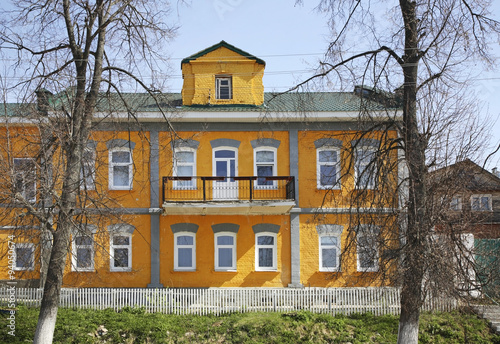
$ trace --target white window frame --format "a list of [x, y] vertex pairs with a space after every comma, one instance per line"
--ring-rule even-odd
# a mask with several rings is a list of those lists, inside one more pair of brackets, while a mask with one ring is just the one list
[[[110, 235], [110, 271], [114, 272], [131, 271], [132, 267], [132, 234], [128, 233], [120, 232], [111, 232]], [[128, 249], [128, 263], [126, 267], [115, 267], [114, 264], [115, 249]], [[118, 245], [114, 243], [114, 236], [121, 236], [129, 238], [129, 245]]]
[[[328, 146], [324, 146], [317, 149], [316, 155], [317, 169], [317, 189], [341, 189], [340, 174], [340, 150], [338, 147]], [[335, 180], [336, 180], [335, 184], [325, 185], [321, 184], [321, 166], [335, 166]], [[335, 151], [337, 155], [337, 162], [320, 162], [320, 152], [324, 151]]]
[[[478, 212], [483, 212], [492, 211], [492, 195], [490, 194], [473, 194], [470, 199], [471, 209], [471, 211]], [[483, 198], [487, 198], [488, 202], [488, 209], [485, 209], [481, 207], [482, 204], [481, 199]], [[479, 207], [478, 209], [474, 209], [474, 200], [478, 198], [479, 204], [478, 202]]]
[[[194, 178], [196, 175], [197, 150], [193, 148], [185, 147], [174, 148], [173, 157], [173, 176], [178, 176], [178, 172], [177, 168], [180, 166], [191, 166], [193, 171], [191, 177], [194, 177], [190, 180], [191, 185], [187, 185], [185, 186], [181, 184], [186, 181], [181, 181], [173, 180], [173, 188], [177, 190], [195, 190], [197, 187], [196, 182], [196, 178]], [[180, 152], [189, 152], [193, 153], [193, 162], [179, 162], [175, 155]]]
[[[19, 175], [22, 179], [22, 190], [20, 190], [21, 195], [29, 202], [36, 202], [37, 190], [37, 186], [36, 173], [37, 173], [35, 160], [32, 158], [13, 158], [13, 162], [14, 172], [13, 176], [14, 184], [14, 188], [17, 189], [17, 179]], [[33, 165], [33, 174], [31, 174], [31, 171], [21, 170], [16, 170], [16, 162], [24, 161]], [[27, 184], [26, 186], [27, 179], [33, 177], [33, 190], [29, 190], [33, 192], [33, 197], [28, 197], [29, 193], [27, 190]]]
[[[358, 272], [379, 272], [379, 258], [380, 260], [379, 251], [379, 247], [377, 238], [378, 234], [378, 229], [368, 227], [358, 231], [357, 233], [356, 244], [357, 269]], [[365, 248], [360, 246], [360, 241], [367, 236], [374, 240], [374, 244], [377, 246], [373, 250], [374, 254], [375, 253], [373, 257], [371, 257], [375, 263], [373, 267], [365, 267], [367, 268], [361, 266], [360, 253], [361, 250], [368, 250]]]
[[[109, 150], [109, 190], [132, 190], [133, 174], [133, 153], [131, 148], [125, 147], [116, 147]], [[113, 181], [114, 179], [114, 166], [128, 166], [129, 172], [129, 178], [128, 185], [124, 186], [115, 186]], [[126, 163], [113, 163], [112, 158], [114, 152], [128, 152], [130, 157], [130, 162]]]
[[[269, 232], [262, 232], [255, 235], [255, 271], [277, 271], [277, 234]], [[272, 267], [261, 267], [259, 264], [259, 249], [269, 249], [270, 247], [273, 251], [272, 256]], [[262, 245], [258, 244], [258, 239], [263, 236], [269, 236], [273, 238], [273, 245]]]
[[[377, 188], [378, 170], [377, 161], [375, 161], [377, 149], [372, 146], [359, 146], [361, 147], [356, 147], [355, 156], [354, 170], [355, 174], [355, 189], [363, 189], [372, 190]], [[368, 164], [363, 161], [363, 165], [359, 159], [360, 152], [364, 153], [370, 151], [373, 156], [373, 161], [368, 161]], [[360, 185], [360, 179], [361, 175], [365, 176], [366, 173], [370, 173], [369, 177], [370, 179], [368, 185]], [[367, 167], [370, 166], [370, 168]]]
[[[174, 234], [174, 271], [196, 271], [196, 233], [188, 232], [180, 232]], [[192, 266], [188, 267], [179, 267], [179, 261], [178, 250], [182, 248], [190, 248], [192, 256]], [[193, 245], [179, 245], [177, 242], [178, 237], [182, 236], [188, 236], [193, 238]]]
[[[33, 271], [34, 269], [35, 257], [35, 247], [33, 243], [15, 243], [14, 252], [14, 263], [13, 270], [16, 271]], [[20, 267], [17, 266], [17, 249], [20, 248], [27, 248], [31, 249], [31, 255], [29, 263], [30, 263], [28, 267], [24, 266]]]
[[[73, 235], [72, 242], [72, 271], [83, 272], [89, 272], [94, 271], [95, 265], [95, 258], [94, 253], [95, 255], [94, 245], [95, 243], [94, 238], [94, 234], [89, 234], [77, 233]], [[91, 266], [86, 268], [81, 268], [77, 266], [78, 259], [77, 252], [78, 248], [90, 249], [91, 262]], [[77, 245], [76, 241], [77, 237], [86, 237], [91, 239], [91, 245]]]
[[[273, 177], [277, 176], [277, 149], [273, 147], [262, 146], [264, 147], [259, 147], [254, 149], [254, 176], [258, 176], [257, 172], [259, 166], [272, 166], [272, 175]], [[268, 151], [273, 153], [273, 162], [258, 162], [257, 159], [258, 152]], [[254, 189], [277, 189], [277, 180], [272, 181], [272, 184], [268, 185], [258, 185], [258, 178], [254, 183]]]
[[[220, 232], [215, 234], [214, 235], [214, 269], [217, 271], [236, 271], [237, 267], [236, 266], [236, 234], [231, 232]], [[224, 248], [226, 249], [229, 248], [232, 250], [232, 265], [229, 267], [223, 267], [219, 266], [219, 249]], [[233, 241], [233, 245], [226, 245], [218, 244], [218, 237], [227, 237], [232, 237]]]
[[[83, 152], [82, 163], [80, 174], [81, 183], [80, 184], [80, 189], [91, 190], [95, 190], [95, 178], [96, 170], [95, 166], [96, 160], [96, 154], [95, 149], [90, 147], [86, 147]], [[85, 154], [88, 154], [88, 159], [85, 159]]]
[[[216, 100], [229, 100], [233, 99], [232, 81], [232, 77], [227, 75], [222, 75], [218, 76], [215, 76]], [[229, 97], [227, 98], [221, 98], [221, 92], [220, 92], [222, 87], [227, 87], [229, 90]], [[221, 86], [221, 81], [228, 81], [228, 85], [226, 86]]]
[[[324, 272], [334, 272], [341, 271], [340, 261], [341, 253], [341, 236], [329, 233], [325, 233], [318, 236], [319, 252], [319, 271]], [[335, 257], [336, 261], [336, 267], [332, 268], [333, 267], [323, 267], [323, 249], [331, 249], [335, 247], [336, 253]], [[337, 239], [337, 245], [329, 244], [322, 244], [322, 237], [333, 237]]]

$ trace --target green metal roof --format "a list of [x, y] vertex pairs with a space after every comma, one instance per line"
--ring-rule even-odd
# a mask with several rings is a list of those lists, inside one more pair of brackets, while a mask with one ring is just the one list
[[197, 53], [185, 58], [181, 61], [181, 65], [189, 62], [207, 54], [219, 48], [224, 47], [241, 55], [246, 58], [255, 60], [259, 64], [265, 65], [265, 61], [254, 56], [222, 40], [222, 41]]

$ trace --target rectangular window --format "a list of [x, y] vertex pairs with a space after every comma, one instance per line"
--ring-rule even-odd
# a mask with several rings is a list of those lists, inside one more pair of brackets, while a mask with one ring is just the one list
[[256, 243], [255, 247], [256, 251], [256, 271], [272, 271], [277, 270], [277, 251], [276, 234], [272, 233], [265, 233], [256, 235]]
[[340, 188], [340, 157], [339, 150], [335, 148], [322, 148], [317, 150], [317, 189]]
[[459, 197], [452, 197], [451, 201], [450, 202], [450, 210], [457, 211], [461, 210], [462, 209], [462, 205], [461, 198]]
[[488, 211], [492, 210], [492, 200], [491, 195], [472, 195], [471, 198], [471, 207], [472, 211]]
[[15, 263], [14, 270], [19, 271], [30, 270], [34, 270], [34, 254], [35, 256], [34, 248], [34, 244], [30, 243], [15, 243]]
[[371, 231], [367, 231], [364, 233], [358, 233], [357, 238], [357, 270], [364, 272], [374, 272], [378, 271], [378, 264], [379, 256], [378, 252], [377, 233]]
[[215, 270], [223, 271], [226, 270], [236, 270], [236, 235], [233, 233], [219, 233], [215, 235]]
[[[176, 149], [174, 152], [174, 176], [179, 177], [191, 177], [195, 176], [196, 172], [196, 154], [195, 150], [191, 149]], [[195, 181], [192, 179], [187, 180], [175, 180], [172, 186], [176, 189], [195, 189], [196, 187]]]
[[215, 82], [216, 80], [216, 99], [232, 99], [232, 78], [230, 77], [216, 77]]
[[355, 171], [356, 189], [375, 189], [376, 185], [376, 179], [378, 171], [377, 167], [376, 156], [376, 149], [373, 147], [360, 147], [356, 149], [355, 160], [355, 166], [354, 164]]
[[93, 236], [82, 235], [78, 235], [73, 238], [72, 259], [73, 267], [72, 265], [73, 271], [94, 271], [94, 243]]
[[320, 271], [340, 271], [340, 236], [325, 235], [319, 236], [319, 242], [320, 250], [319, 254], [320, 260]]
[[109, 154], [109, 188], [112, 190], [128, 190], [132, 189], [132, 174], [133, 172], [132, 155], [130, 150], [126, 148], [112, 149]]
[[258, 188], [271, 188], [276, 187], [276, 181], [268, 180], [264, 177], [271, 177], [277, 175], [276, 158], [276, 149], [260, 149], [255, 151], [255, 173], [257, 177], [256, 186]]
[[195, 234], [191, 233], [178, 233], [174, 235], [175, 248], [174, 246], [174, 269], [182, 271], [183, 270], [192, 271], [196, 269], [196, 247]]
[[95, 190], [95, 151], [88, 147], [84, 149], [82, 159], [82, 164], [80, 174], [81, 183], [80, 186], [81, 189], [91, 190]]
[[132, 266], [132, 236], [129, 234], [120, 233], [112, 235], [111, 240], [111, 245], [110, 249], [111, 257], [111, 271], [130, 271]]
[[34, 160], [30, 158], [13, 158], [14, 176], [14, 186], [15, 192], [20, 194], [26, 201], [31, 202], [36, 202], [36, 165]]

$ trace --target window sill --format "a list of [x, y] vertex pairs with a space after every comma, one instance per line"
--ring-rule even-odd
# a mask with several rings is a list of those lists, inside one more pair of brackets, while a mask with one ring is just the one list
[[175, 269], [170, 271], [172, 272], [170, 273], [176, 273], [191, 272], [195, 272], [198, 270], [194, 269]]
[[254, 272], [263, 273], [281, 273], [281, 271], [276, 269], [274, 270], [256, 270], [258, 269], [254, 270]]
[[115, 269], [110, 269], [110, 272], [130, 272], [133, 270], [130, 268], [126, 268], [128, 269], [119, 269], [121, 270]]
[[211, 271], [214, 273], [218, 273], [216, 274], [223, 273], [228, 273], [232, 274], [237, 273], [237, 270], [235, 269], [216, 269]]

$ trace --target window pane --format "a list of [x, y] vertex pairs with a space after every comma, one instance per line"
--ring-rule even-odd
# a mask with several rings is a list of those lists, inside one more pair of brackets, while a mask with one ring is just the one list
[[216, 161], [216, 176], [221, 177], [227, 177], [227, 162], [225, 161]]
[[177, 166], [177, 176], [193, 176], [193, 166]]
[[112, 152], [112, 162], [115, 163], [130, 163], [131, 159], [130, 158], [130, 152], [128, 151], [115, 151], [117, 152]]
[[119, 248], [114, 250], [114, 267], [128, 267], [128, 261], [129, 253], [127, 248]]
[[193, 245], [194, 241], [194, 238], [191, 236], [178, 236], [177, 239], [177, 244], [180, 245]]
[[337, 161], [337, 152], [333, 150], [322, 150], [324, 151], [319, 151], [319, 161], [322, 162], [330, 162], [332, 163]]
[[489, 210], [489, 198], [487, 197], [481, 197], [481, 209], [484, 210]]
[[77, 236], [75, 239], [75, 244], [80, 246], [84, 245], [89, 246], [87, 245], [92, 245], [93, 240], [92, 239], [92, 238], [85, 236]]
[[330, 248], [326, 249], [322, 249], [322, 267], [327, 268], [333, 268], [337, 267], [336, 256], [336, 248]]
[[123, 236], [115, 235], [113, 238], [113, 244], [116, 245], [129, 245], [130, 241], [128, 240], [131, 239], [127, 236]]
[[274, 152], [272, 151], [260, 151], [256, 152], [256, 162], [274, 162]]
[[273, 265], [273, 249], [271, 248], [259, 248], [259, 267], [272, 267]]
[[235, 151], [229, 150], [217, 150], [219, 151], [215, 151], [215, 158], [235, 158]]
[[77, 248], [77, 253], [76, 251], [77, 257], [77, 268], [90, 268], [92, 265], [92, 257], [91, 252], [93, 251], [89, 248]]
[[320, 168], [320, 184], [323, 185], [335, 185], [336, 181], [336, 168], [335, 166], [327, 165], [321, 165]]
[[259, 236], [257, 240], [259, 246], [260, 245], [273, 245], [274, 243], [274, 237], [270, 236]]
[[[273, 176], [273, 166], [257, 166], [257, 176], [262, 177]], [[273, 181], [271, 180], [265, 180], [265, 178], [258, 178], [257, 181], [257, 185], [273, 185]]]
[[232, 260], [233, 258], [233, 249], [231, 248], [219, 248], [218, 251], [219, 267], [223, 267], [228, 268], [233, 266]]
[[190, 248], [178, 248], [178, 266], [181, 267], [191, 267], [193, 266], [192, 261], [192, 249]]
[[334, 236], [322, 236], [321, 239], [321, 244], [324, 245], [332, 245], [336, 246], [338, 238]]
[[217, 239], [217, 244], [220, 245], [233, 245], [233, 237], [231, 236], [218, 236]]
[[193, 163], [194, 161], [194, 152], [188, 152], [180, 151], [182, 152], [177, 152], [175, 153], [175, 157], [178, 163]]
[[113, 185], [116, 186], [129, 186], [129, 166], [114, 166], [113, 169]]
[[31, 248], [27, 247], [16, 247], [16, 267], [19, 268], [31, 268], [33, 264], [33, 251]]

